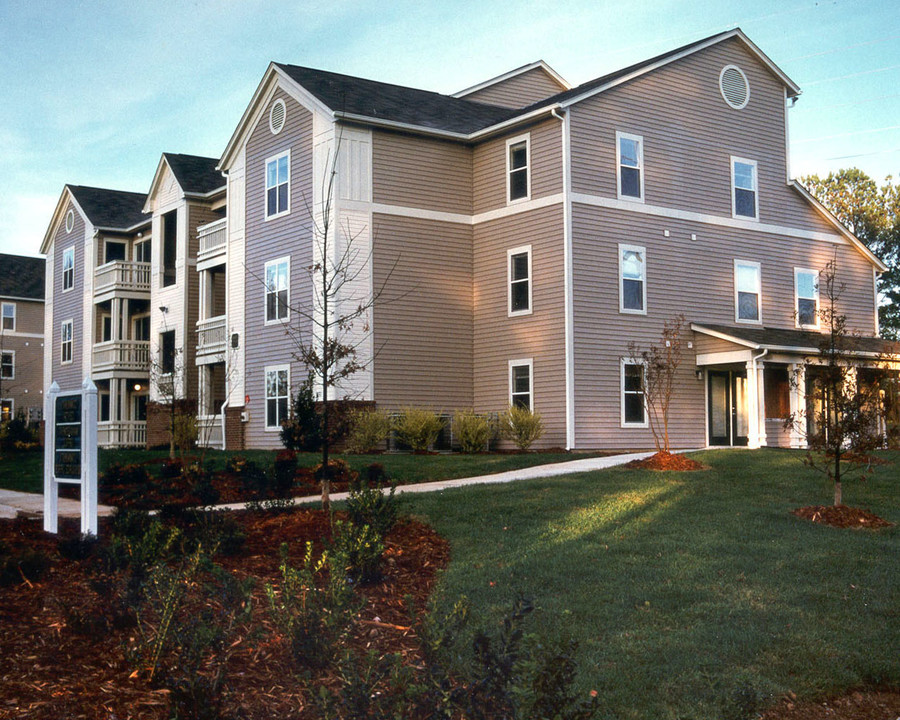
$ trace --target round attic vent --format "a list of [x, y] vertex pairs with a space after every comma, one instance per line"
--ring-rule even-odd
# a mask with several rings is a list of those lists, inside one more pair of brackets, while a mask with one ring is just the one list
[[273, 104], [270, 110], [270, 114], [269, 121], [270, 129], [273, 134], [278, 134], [282, 129], [284, 125], [286, 116], [286, 109], [284, 101], [281, 99], [277, 99]]
[[724, 99], [729, 106], [735, 109], [742, 109], [747, 105], [750, 95], [750, 90], [748, 81], [746, 76], [742, 70], [736, 66], [732, 65], [727, 65], [722, 70], [720, 74], [719, 83], [721, 93]]
[[74, 211], [71, 209], [69, 209], [65, 217], [65, 228], [67, 233], [71, 232], [74, 226]]

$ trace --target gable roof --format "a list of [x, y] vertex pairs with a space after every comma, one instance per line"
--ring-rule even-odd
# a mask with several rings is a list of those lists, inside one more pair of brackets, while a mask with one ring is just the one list
[[[691, 323], [691, 330], [734, 342], [755, 349], [765, 349], [810, 354], [819, 354], [821, 345], [828, 335], [817, 331], [763, 327], [737, 327], [704, 323]], [[841, 349], [850, 354], [877, 356], [882, 355], [900, 355], [900, 343], [877, 337], [859, 337], [847, 335], [841, 343]]]
[[214, 191], [225, 188], [225, 180], [221, 173], [217, 170], [218, 158], [212, 158], [192, 155], [172, 153], [164, 153], [163, 155], [182, 189], [186, 193], [208, 194]]
[[67, 185], [65, 187], [69, 190], [91, 224], [96, 228], [123, 232], [135, 230], [144, 225], [150, 223], [151, 219], [143, 210], [146, 194], [74, 185]]
[[542, 60], [538, 60], [529, 64], [519, 67], [495, 77], [478, 83], [474, 85], [452, 94], [453, 98], [462, 98], [468, 95], [482, 90], [497, 84], [534, 70], [540, 70], [552, 80], [565, 90], [571, 89], [571, 85], [560, 75]]
[[45, 268], [45, 260], [41, 258], [4, 254], [0, 254], [0, 297], [43, 300], [45, 288], [44, 284]]

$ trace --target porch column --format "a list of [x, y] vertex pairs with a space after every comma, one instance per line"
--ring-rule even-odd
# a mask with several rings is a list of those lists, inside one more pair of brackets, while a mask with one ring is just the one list
[[790, 433], [790, 447], [794, 449], [803, 449], [807, 447], [806, 436], [804, 430], [806, 423], [806, 388], [805, 366], [800, 363], [789, 364], [790, 382], [790, 412], [794, 421], [791, 426]]
[[766, 410], [765, 385], [765, 366], [763, 362], [757, 362], [758, 423], [759, 441], [759, 447], [767, 447]]
[[760, 419], [759, 374], [757, 364], [751, 361], [746, 361], [747, 385], [746, 387], [747, 395], [748, 448], [755, 449], [760, 447]]

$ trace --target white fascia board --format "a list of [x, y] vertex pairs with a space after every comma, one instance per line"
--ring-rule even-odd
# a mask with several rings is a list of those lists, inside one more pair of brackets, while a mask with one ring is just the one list
[[169, 165], [164, 152], [161, 156], [149, 190], [147, 194], [147, 198], [143, 207], [143, 212], [148, 213], [152, 212], [151, 205], [153, 199], [158, 191], [161, 184], [165, 168], [168, 168], [170, 173], [177, 183], [177, 178]]
[[63, 216], [63, 212], [69, 200], [75, 206], [85, 222], [86, 227], [91, 225], [91, 224], [86, 214], [69, 188], [67, 183], [63, 189], [44, 236], [40, 249], [40, 254], [47, 255], [50, 243], [57, 227], [62, 220]]
[[481, 82], [460, 91], [451, 94], [451, 97], [458, 98], [463, 98], [468, 95], [535, 69], [542, 69], [566, 90], [571, 89], [572, 85], [542, 60], [539, 60], [507, 72], [490, 79]]

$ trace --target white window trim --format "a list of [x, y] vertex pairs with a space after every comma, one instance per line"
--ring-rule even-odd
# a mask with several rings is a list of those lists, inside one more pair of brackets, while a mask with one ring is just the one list
[[[508, 317], [516, 317], [520, 316], [531, 315], [533, 311], [533, 275], [532, 246], [528, 245], [510, 249], [507, 252], [507, 276], [508, 300], [507, 305]], [[524, 310], [513, 311], [512, 307], [513, 299], [513, 288], [512, 265], [511, 260], [513, 255], [527, 254], [528, 276], [527, 274], [528, 290], [528, 308]]]
[[[618, 277], [619, 299], [619, 312], [624, 314], [647, 315], [647, 253], [645, 247], [628, 244], [618, 244]], [[624, 308], [624, 295], [623, 254], [627, 251], [641, 252], [643, 258], [642, 269], [642, 310]]]
[[533, 358], [526, 358], [524, 359], [510, 360], [508, 364], [508, 406], [513, 407], [513, 396], [514, 384], [513, 367], [528, 366], [529, 370], [529, 410], [533, 412], [535, 404], [534, 391], [534, 381]]
[[[274, 135], [278, 135], [283, 130], [286, 123], [286, 106], [284, 100], [278, 97], [272, 104], [269, 111], [269, 126], [270, 132]], [[282, 109], [282, 124], [276, 129], [273, 124], [274, 108], [280, 105]]]
[[[733, 283], [734, 289], [734, 304], [735, 322], [744, 324], [763, 325], [762, 312], [762, 285], [761, 264], [758, 262], [734, 259]], [[739, 318], [739, 299], [738, 276], [738, 270], [739, 266], [752, 267], [756, 268], [758, 286], [757, 289], [757, 298], [758, 320], [744, 319]]]
[[74, 211], [71, 207], [67, 212], [65, 218], [65, 227], [66, 233], [71, 233], [74, 228]]
[[[620, 426], [623, 428], [645, 428], [649, 427], [649, 412], [646, 400], [646, 369], [642, 361], [628, 357], [622, 357], [620, 361]], [[624, 369], [626, 365], [638, 365], [642, 367], [643, 374], [642, 381], [642, 386], [644, 390], [642, 393], [643, 399], [644, 421], [640, 423], [632, 422], [626, 422], [625, 415], [625, 371]]]
[[116, 261], [111, 261], [107, 262], [105, 259], [107, 252], [107, 247], [110, 245], [121, 245], [124, 247], [124, 251], [125, 261], [129, 260], [128, 259], [128, 243], [124, 241], [115, 240], [109, 239], [104, 238], [103, 249], [104, 265], [108, 264], [111, 262], [118, 262]]
[[[9, 415], [10, 419], [15, 418], [15, 400], [12, 398], [0, 398], [0, 408], [4, 402], [9, 404], [10, 411]], [[0, 413], [0, 417], [2, 417], [2, 413]]]
[[[532, 190], [530, 137], [530, 133], [526, 133], [506, 140], [506, 205], [514, 205], [529, 201], [531, 200]], [[525, 143], [526, 153], [526, 175], [527, 191], [525, 196], [513, 200], [510, 199], [511, 185], [510, 148], [515, 145], [523, 142]]]
[[264, 428], [266, 432], [281, 432], [281, 425], [273, 426], [268, 426], [268, 404], [269, 396], [267, 395], [268, 383], [268, 373], [287, 370], [287, 385], [288, 415], [290, 415], [291, 395], [291, 369], [290, 364], [281, 364], [275, 365], [265, 366], [263, 376], [263, 393], [264, 403], [263, 410]]
[[[759, 221], [760, 203], [758, 163], [754, 160], [735, 156], [731, 156], [731, 190], [732, 218], [750, 221]], [[736, 213], [736, 207], [735, 164], [739, 163], [750, 165], [753, 167], [753, 178], [754, 206], [755, 216], [750, 216], [744, 215]]]
[[[794, 300], [795, 326], [800, 329], [819, 329], [819, 324], [820, 294], [818, 284], [819, 272], [809, 268], [804, 268], [794, 267]], [[815, 278], [815, 298], [816, 307], [814, 324], [800, 324], [799, 300], [801, 299], [799, 295], [799, 274], [804, 273], [812, 274]]]
[[[291, 270], [290, 255], [265, 262], [263, 278], [264, 282], [264, 292], [263, 313], [264, 325], [268, 326], [275, 325], [282, 325], [289, 322], [291, 313], [290, 305], [291, 297]], [[287, 314], [282, 318], [268, 319], [267, 313], [269, 289], [266, 281], [269, 267], [278, 265], [285, 262], [287, 266], [287, 293], [286, 310]]]
[[[291, 208], [291, 152], [289, 148], [288, 150], [278, 153], [265, 159], [263, 171], [264, 172], [263, 185], [264, 190], [263, 195], [264, 222], [282, 217], [290, 214]], [[282, 157], [287, 157], [287, 207], [286, 209], [271, 215], [268, 214], [268, 187], [267, 183], [268, 165], [273, 162], [277, 162]], [[277, 181], [277, 165], [276, 167], [276, 183]]]
[[[62, 257], [62, 269], [61, 276], [62, 292], [67, 292], [72, 290], [75, 285], [75, 249], [74, 245], [63, 250]], [[71, 285], [66, 288], [66, 257], [71, 254], [72, 264], [71, 268], [72, 272], [72, 278]]]
[[[60, 365], [66, 365], [74, 363], [74, 319], [69, 319], [62, 322], [60, 328]], [[63, 360], [63, 349], [66, 343], [67, 342], [70, 346], [70, 360]], [[70, 329], [69, 334], [70, 339], [67, 341], [64, 339], [64, 332], [63, 328], [68, 325]]]
[[[0, 311], [0, 332], [16, 332], [17, 312], [16, 303], [3, 302]], [[6, 317], [6, 309], [12, 307], [12, 328], [3, 328], [3, 322]]]
[[0, 374], [3, 380], [14, 380], [16, 372], [16, 364], [15, 359], [16, 351], [12, 350], [2, 350], [0, 353], [0, 366], [2, 366], [2, 356], [7, 355], [11, 356], [12, 362], [12, 374], [8, 377], [4, 377]]
[[[642, 136], [616, 131], [616, 173], [617, 199], [632, 202], [644, 203], [644, 174], [643, 140]], [[637, 197], [622, 194], [621, 181], [621, 139], [629, 139], [637, 142], [639, 150], [638, 155], [638, 165], [640, 184], [639, 192], [641, 196]]]
[[[176, 370], [178, 346], [177, 335], [177, 330], [173, 328], [171, 329], [165, 329], [160, 331], [158, 340], [159, 344], [159, 355], [160, 377], [170, 378], [174, 376]], [[162, 371], [163, 362], [163, 335], [169, 332], [173, 333], [174, 350], [173, 357], [173, 370], [170, 372], [166, 372]]]

